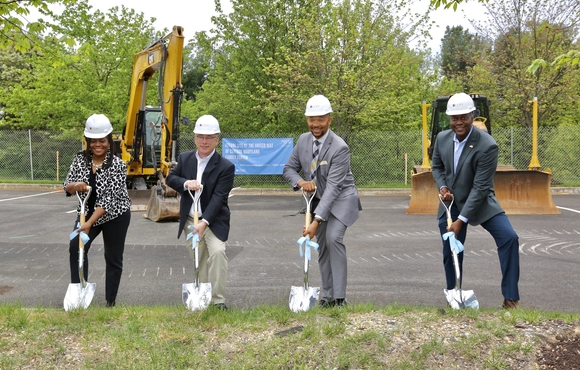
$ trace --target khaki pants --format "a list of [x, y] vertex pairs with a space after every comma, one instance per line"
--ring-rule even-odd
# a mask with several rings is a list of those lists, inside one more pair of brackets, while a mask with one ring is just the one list
[[[212, 304], [225, 303], [225, 291], [227, 274], [228, 260], [226, 254], [226, 243], [218, 239], [207, 226], [200, 241], [198, 254], [199, 258], [199, 278], [201, 283], [211, 283], [212, 291]], [[190, 238], [190, 241], [186, 241], [186, 246], [189, 252], [193, 262], [195, 265], [195, 257]], [[186, 236], [190, 231], [188, 227], [193, 225], [193, 218], [188, 217], [185, 226], [184, 232]]]

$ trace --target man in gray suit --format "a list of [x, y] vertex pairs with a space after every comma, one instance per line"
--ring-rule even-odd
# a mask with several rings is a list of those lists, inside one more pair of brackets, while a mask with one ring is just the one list
[[[454, 200], [451, 212], [453, 224], [447, 229], [445, 210], [441, 204], [438, 211], [439, 226], [441, 235], [449, 231], [454, 232], [458, 240], [465, 244], [467, 225], [480, 225], [492, 235], [496, 243], [502, 275], [501, 290], [504, 298], [503, 307], [509, 309], [518, 307], [520, 297], [518, 287], [520, 267], [519, 262], [519, 243], [517, 235], [495, 196], [494, 189], [494, 177], [498, 160], [498, 147], [494, 139], [483, 131], [473, 126], [474, 103], [470, 96], [464, 93], [454, 94], [449, 100], [446, 113], [450, 116], [450, 129], [439, 133], [436, 139], [432, 159], [432, 172], [444, 201]], [[443, 244], [443, 260], [447, 284], [447, 289], [453, 289], [456, 281], [449, 241], [445, 240]], [[458, 254], [461, 274], [463, 276], [462, 270], [463, 252]]]
[[[319, 265], [322, 283], [322, 297], [319, 302], [322, 307], [341, 306], [346, 305], [347, 265], [346, 248], [343, 241], [346, 229], [356, 221], [362, 208], [350, 166], [350, 150], [345, 141], [330, 130], [332, 108], [327, 98], [321, 95], [315, 95], [307, 102], [305, 114], [310, 133], [301, 134], [285, 167], [282, 173], [294, 190], [302, 189], [307, 192], [312, 192], [316, 189], [315, 197], [312, 202], [312, 208], [314, 215], [313, 222], [303, 231], [303, 235], [312, 239], [315, 235], [319, 246]], [[304, 178], [299, 173], [302, 169]]]

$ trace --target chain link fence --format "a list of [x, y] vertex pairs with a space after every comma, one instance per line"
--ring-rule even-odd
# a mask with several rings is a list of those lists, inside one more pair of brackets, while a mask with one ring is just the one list
[[[359, 132], [339, 133], [351, 148], [351, 166], [357, 186], [368, 187], [402, 186], [410, 183], [410, 174], [413, 166], [422, 164], [422, 134], [420, 130], [411, 131]], [[48, 180], [63, 181], [66, 176], [74, 155], [83, 147], [81, 140], [66, 138], [57, 132], [0, 130], [0, 181], [37, 180]], [[553, 172], [553, 184], [580, 185], [580, 151], [578, 147], [580, 140], [580, 127], [543, 127], [538, 130], [538, 158], [543, 170], [548, 168]], [[499, 146], [499, 164], [511, 165], [517, 169], [528, 169], [532, 156], [532, 131], [524, 128], [494, 128], [492, 133]], [[259, 186], [288, 187], [282, 175], [236, 175], [235, 186], [250, 187]], [[301, 133], [272, 135], [260, 135], [248, 133], [221, 133], [222, 138], [273, 138], [292, 137], [295, 141]], [[193, 133], [189, 132], [181, 135], [179, 146], [181, 152], [194, 149]], [[221, 152], [221, 140], [216, 151]]]

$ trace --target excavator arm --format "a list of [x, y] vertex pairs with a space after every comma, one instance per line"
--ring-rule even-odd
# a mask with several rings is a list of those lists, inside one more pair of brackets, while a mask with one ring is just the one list
[[[134, 58], [129, 103], [124, 131], [119, 143], [121, 157], [127, 165], [127, 177], [129, 192], [134, 206], [132, 210], [144, 210], [151, 211], [151, 199], [144, 209], [143, 204], [145, 199], [150, 199], [155, 193], [162, 198], [177, 196], [176, 192], [165, 185], [165, 178], [176, 162], [178, 151], [180, 108], [183, 97], [182, 75], [183, 71], [183, 48], [184, 42], [183, 27], [174, 26], [172, 32], [135, 54]], [[149, 85], [156, 73], [158, 73], [157, 91], [158, 101], [156, 106], [148, 105], [147, 96]], [[178, 218], [178, 209], [175, 216], [173, 211], [165, 219]], [[165, 203], [175, 203], [174, 200], [161, 201]], [[146, 214], [145, 217], [153, 219]]]
[[[180, 105], [183, 95], [182, 80], [184, 35], [182, 27], [174, 26], [172, 32], [136, 54], [134, 59], [127, 119], [121, 146], [122, 159], [128, 164], [128, 176], [138, 176], [155, 175], [158, 170], [165, 176], [175, 161], [175, 148], [178, 136], [178, 126]], [[158, 86], [158, 108], [147, 106], [147, 94], [149, 82], [155, 73], [159, 73]], [[146, 168], [145, 163], [150, 158], [143, 158], [145, 152], [144, 148], [150, 141], [156, 141], [160, 143], [159, 157], [151, 168]], [[154, 119], [150, 119], [148, 111], [159, 113], [151, 115]], [[156, 126], [156, 131], [151, 127], [146, 127], [152, 123]]]

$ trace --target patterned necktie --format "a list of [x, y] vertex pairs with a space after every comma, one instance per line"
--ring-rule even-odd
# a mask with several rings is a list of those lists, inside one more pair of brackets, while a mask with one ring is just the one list
[[319, 149], [320, 141], [316, 140], [314, 141], [313, 152], [313, 157], [312, 159], [310, 168], [311, 172], [311, 181], [315, 183], [316, 178], [316, 174], [318, 167], [318, 161]]

